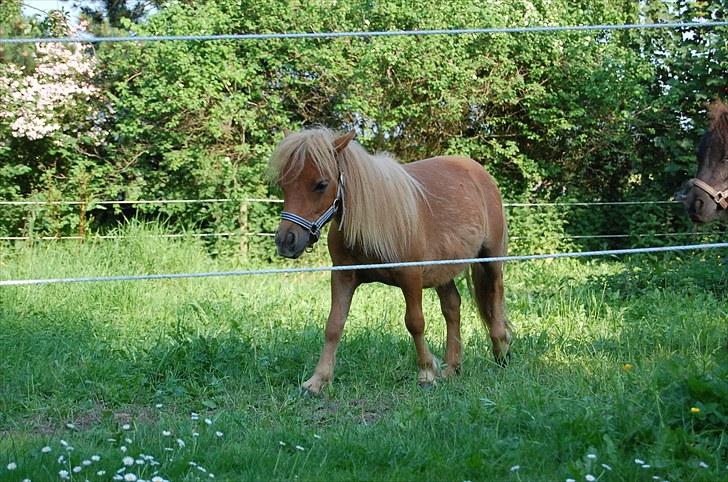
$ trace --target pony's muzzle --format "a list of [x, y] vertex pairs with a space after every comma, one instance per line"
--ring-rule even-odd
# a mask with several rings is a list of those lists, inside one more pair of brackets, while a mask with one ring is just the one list
[[299, 257], [309, 245], [310, 241], [310, 234], [298, 226], [291, 223], [284, 222], [280, 225], [275, 237], [277, 252], [280, 256], [294, 259]]

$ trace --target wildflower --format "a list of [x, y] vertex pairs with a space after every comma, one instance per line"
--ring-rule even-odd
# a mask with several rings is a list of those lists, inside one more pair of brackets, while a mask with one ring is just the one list
[[286, 443], [282, 441], [279, 441], [279, 445], [283, 447], [287, 446], [286, 445]]
[[158, 403], [154, 406], [158, 409], [160, 409], [164, 406], [163, 405], [162, 403]]
[[515, 472], [519, 470], [520, 469], [520, 465], [515, 465], [510, 468], [511, 473], [512, 472]]
[[191, 420], [195, 421], [199, 419], [199, 415], [197, 413], [193, 412], [191, 414]]
[[627, 372], [631, 371], [634, 367], [635, 366], [629, 363], [625, 363], [623, 366], [623, 370]]
[[304, 447], [300, 446], [301, 445], [296, 445], [295, 448], [300, 451], [304, 451], [305, 450]]
[[587, 453], [587, 458], [592, 459], [590, 460], [595, 460], [597, 459], [597, 455], [592, 453], [588, 454]]
[[69, 478], [69, 472], [65, 470], [60, 470], [58, 473], [60, 478], [63, 480], [68, 480]]
[[567, 478], [565, 482], [576, 482], [576, 480], [571, 478]]
[[65, 461], [65, 457], [62, 455], [60, 455], [57, 460], [57, 461], [59, 464], [63, 464]]
[[99, 470], [96, 474], [98, 475], [96, 476], [104, 476], [106, 473], [107, 472], [103, 470]]
[[198, 465], [197, 468], [200, 471], [204, 473], [207, 473], [207, 470], [203, 467]]
[[647, 469], [651, 468], [651, 465], [647, 464], [643, 464], [642, 467], [643, 469]]
[[601, 466], [605, 469], [609, 471], [612, 471], [612, 467], [606, 464], [602, 463]]
[[122, 476], [117, 474], [113, 476], [113, 480], [118, 481], [124, 480]]
[[642, 465], [646, 463], [642, 460], [640, 459], [634, 459], [634, 462], [639, 465]]
[[314, 434], [313, 437], [317, 439], [321, 439], [321, 436], [317, 434]]
[[26, 479], [28, 478], [24, 479], [23, 478], [22, 482], [32, 482], [31, 479]]
[[48, 453], [52, 451], [52, 448], [50, 446], [46, 446], [41, 449], [42, 454], [43, 453]]
[[128, 473], [124, 475], [123, 480], [127, 482], [135, 482], [137, 481], [137, 477], [135, 474], [131, 473]]
[[76, 466], [71, 470], [75, 473], [80, 473], [82, 469], [82, 467], [80, 466]]
[[93, 455], [91, 458], [92, 461], [96, 462], [100, 461], [100, 456], [98, 455]]
[[184, 441], [182, 439], [178, 438], [177, 437], [176, 441], [178, 445], [180, 448], [184, 448], [186, 445]]
[[164, 430], [162, 433], [162, 435], [166, 437], [171, 436], [171, 431]]
[[66, 440], [61, 439], [60, 442], [61, 445], [65, 447], [68, 447], [69, 446], [68, 442], [64, 441]]
[[200, 434], [197, 432], [192, 432], [192, 436], [195, 437], [199, 437]]
[[123, 424], [121, 428], [123, 429], [121, 430], [127, 431], [131, 429], [131, 428], [130, 424]]
[[154, 476], [153, 478], [152, 476], [151, 482], [163, 482], [164, 479], [162, 477], [158, 476]]
[[132, 457], [128, 456], [127, 456], [123, 458], [122, 461], [125, 466], [130, 466], [134, 465], [134, 460]]
[[92, 464], [91, 460], [90, 460], [86, 459], [88, 460], [84, 460], [80, 463], [84, 466], [88, 466]]
[[700, 461], [699, 464], [700, 467], [703, 468], [709, 468], [709, 465], [702, 461]]
[[585, 480], [588, 482], [592, 482], [596, 481], [596, 479], [593, 475], [589, 474], [588, 473], [585, 477]]
[[15, 462], [11, 462], [7, 464], [7, 470], [11, 471], [16, 469], [17, 468], [17, 464]]
[[204, 419], [204, 420], [207, 425], [212, 425], [212, 423], [213, 423], [211, 419], [207, 418]]
[[125, 446], [121, 446], [120, 449], [121, 452], [125, 452], [127, 451], [127, 447]]
[[690, 411], [693, 414], [697, 414], [701, 412], [701, 409], [698, 407], [692, 407], [691, 406]]
[[67, 423], [66, 426], [68, 428], [72, 430], [76, 429], [76, 428], [75, 424], [71, 423]]
[[208, 474], [209, 478], [214, 479], [215, 477], [216, 476], [212, 473], [210, 473]]
[[223, 437], [224, 433], [220, 431], [216, 431], [215, 434], [218, 437]]

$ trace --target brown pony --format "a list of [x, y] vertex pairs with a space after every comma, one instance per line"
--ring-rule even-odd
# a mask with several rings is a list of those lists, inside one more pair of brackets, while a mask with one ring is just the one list
[[[457, 259], [506, 255], [507, 229], [501, 197], [495, 181], [477, 162], [465, 157], [435, 157], [403, 165], [387, 154], [369, 155], [354, 139], [354, 131], [339, 136], [324, 127], [286, 134], [270, 159], [271, 174], [283, 190], [284, 202], [282, 217], [275, 239], [278, 254], [295, 259], [317, 241], [322, 225], [333, 219], [328, 235], [328, 250], [335, 266], [405, 261]], [[425, 385], [433, 383], [440, 375], [449, 376], [458, 372], [461, 364], [460, 297], [453, 279], [468, 266], [459, 264], [364, 270], [335, 271], [331, 273], [331, 308], [326, 326], [324, 347], [312, 377], [302, 384], [305, 389], [316, 394], [332, 380], [336, 353], [355, 289], [362, 283], [379, 282], [400, 287], [406, 302], [405, 325], [414, 339], [419, 370], [418, 383]], [[480, 315], [489, 330], [496, 360], [502, 365], [508, 361], [511, 332], [505, 311], [502, 262], [471, 264], [471, 284]], [[443, 375], [424, 338], [425, 322], [422, 307], [422, 288], [435, 287], [447, 326], [446, 367]]]
[[710, 124], [709, 129], [704, 135], [699, 145], [697, 153], [698, 169], [696, 177], [689, 182], [690, 186], [684, 200], [690, 218], [696, 223], [706, 223], [718, 219], [728, 220], [728, 107], [720, 99], [710, 103], [709, 110]]

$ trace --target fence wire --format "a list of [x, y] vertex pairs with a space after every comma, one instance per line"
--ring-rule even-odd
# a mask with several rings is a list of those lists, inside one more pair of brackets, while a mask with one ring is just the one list
[[479, 263], [508, 262], [534, 260], [624, 255], [728, 248], [728, 243], [712, 243], [706, 244], [609, 250], [509, 256], [482, 258], [473, 258], [368, 264], [336, 266], [289, 268], [191, 273], [177, 273], [110, 276], [78, 277], [38, 279], [10, 280], [0, 280], [0, 286], [13, 286], [105, 282], [156, 280], [165, 280], [189, 278], [204, 278], [242, 276], [273, 275], [361, 270], [383, 269]]

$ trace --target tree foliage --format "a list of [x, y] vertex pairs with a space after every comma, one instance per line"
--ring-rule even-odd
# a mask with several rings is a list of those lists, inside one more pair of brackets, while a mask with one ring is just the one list
[[[106, 143], [88, 142], [83, 136], [60, 143], [25, 139], [22, 146], [10, 147], [7, 124], [0, 123], [0, 160], [4, 166], [30, 165], [30, 173], [12, 168], [0, 179], [0, 192], [6, 198], [50, 195], [86, 199], [227, 198], [233, 200], [274, 194], [265, 177], [265, 163], [282, 130], [321, 124], [340, 129], [357, 128], [360, 142], [372, 150], [390, 150], [405, 162], [437, 154], [466, 154], [480, 161], [495, 175], [509, 200], [618, 200], [628, 198], [666, 199], [692, 171], [694, 143], [704, 124], [703, 103], [726, 89], [725, 29], [682, 31], [664, 29], [648, 31], [246, 41], [123, 43], [101, 45], [94, 54], [100, 67], [94, 81], [103, 96], [97, 107], [106, 113], [99, 128], [109, 132]], [[632, 2], [627, 0], [476, 2], [462, 0], [390, 2], [282, 2], [275, 0], [172, 2], [147, 18], [122, 15], [111, 23], [138, 35], [460, 28], [482, 26], [606, 24], [722, 18], [726, 0], [706, 2]], [[211, 231], [269, 231], [275, 226], [275, 214], [265, 205], [250, 205], [251, 213], [235, 202], [220, 205], [141, 207], [178, 225]], [[547, 214], [542, 218], [557, 235], [578, 229], [613, 230], [608, 214], [576, 212]], [[520, 215], [510, 222], [533, 242], [557, 243], [556, 238], [543, 237], [544, 222]], [[660, 214], [656, 221], [661, 229], [677, 222], [674, 213]], [[76, 160], [62, 165], [37, 160], [58, 157], [59, 152]], [[656, 215], [637, 211], [627, 217], [637, 224]], [[97, 209], [92, 224], [97, 229], [104, 227]], [[69, 232], [77, 227], [63, 222], [57, 231]], [[76, 212], [55, 215], [78, 217]]]

